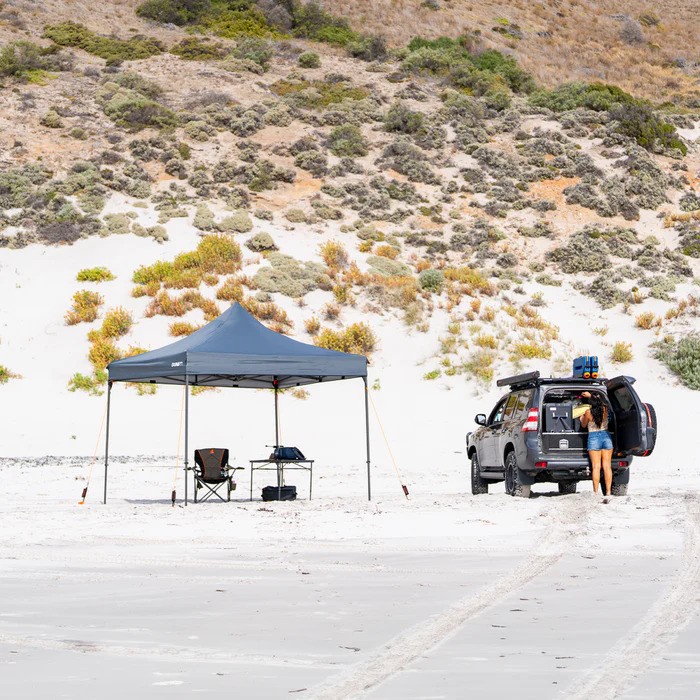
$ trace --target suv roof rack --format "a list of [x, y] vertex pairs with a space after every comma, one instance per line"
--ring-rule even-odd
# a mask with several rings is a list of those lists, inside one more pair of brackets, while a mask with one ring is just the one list
[[595, 384], [601, 385], [606, 383], [606, 379], [602, 377], [588, 379], [575, 377], [556, 377], [542, 378], [539, 371], [535, 371], [498, 379], [496, 383], [498, 387], [508, 386], [512, 388], [517, 386], [532, 385], [542, 385], [549, 384], [554, 385], [563, 383], [572, 384], [590, 385]]
[[531, 372], [504, 378], [497, 380], [497, 387], [510, 386], [534, 381], [540, 378], [540, 372], [538, 371]]

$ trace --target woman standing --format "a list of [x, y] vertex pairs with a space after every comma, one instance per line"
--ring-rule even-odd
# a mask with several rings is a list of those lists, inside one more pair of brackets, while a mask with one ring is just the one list
[[590, 407], [581, 417], [581, 426], [588, 429], [588, 450], [591, 461], [592, 480], [594, 493], [597, 494], [600, 481], [600, 471], [602, 466], [604, 478], [605, 492], [603, 502], [609, 504], [611, 497], [612, 475], [612, 468], [611, 463], [612, 459], [613, 445], [611, 436], [607, 429], [609, 421], [608, 408], [601, 395], [597, 393], [583, 392], [583, 396], [590, 400]]

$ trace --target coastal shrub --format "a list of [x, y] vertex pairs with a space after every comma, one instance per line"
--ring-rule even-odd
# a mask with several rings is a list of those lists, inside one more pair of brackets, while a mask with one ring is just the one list
[[422, 271], [421, 271], [418, 277], [419, 284], [422, 289], [439, 294], [442, 292], [444, 281], [444, 275], [440, 270], [432, 269], [427, 269]]
[[409, 276], [411, 272], [407, 265], [402, 262], [379, 256], [374, 255], [367, 257], [367, 262], [372, 272], [384, 277], [404, 277]]
[[367, 155], [368, 151], [368, 144], [359, 127], [351, 124], [335, 127], [331, 132], [329, 139], [329, 147], [332, 153], [339, 157], [345, 156], [350, 157], [359, 157]]
[[304, 322], [305, 329], [308, 334], [312, 336], [316, 336], [320, 330], [320, 321], [314, 316], [313, 316]]
[[358, 34], [351, 29], [347, 20], [333, 15], [322, 7], [316, 0], [307, 3], [297, 2], [292, 4], [293, 28], [291, 33], [297, 37], [343, 46], [360, 38]]
[[346, 100], [357, 101], [363, 100], [368, 97], [369, 92], [366, 88], [354, 86], [347, 80], [332, 82], [325, 80], [316, 80], [312, 81], [288, 79], [278, 80], [269, 87], [271, 91], [281, 97], [286, 98], [295, 106], [305, 109], [320, 109], [333, 104], [341, 103]]
[[45, 27], [44, 36], [60, 46], [76, 47], [106, 60], [108, 65], [126, 61], [144, 59], [162, 53], [164, 48], [160, 41], [150, 37], [134, 36], [126, 40], [102, 36], [93, 32], [83, 25], [69, 21]]
[[[156, 99], [163, 94], [163, 89], [157, 82], [148, 79], [133, 71], [125, 71], [110, 76], [110, 81], [122, 87], [132, 90], [152, 99]], [[162, 141], [157, 143], [162, 146]], [[131, 148], [134, 143], [132, 141]]]
[[197, 326], [188, 322], [181, 321], [177, 321], [169, 324], [169, 333], [171, 336], [178, 337], [188, 336], [200, 328], [202, 326]]
[[209, 321], [213, 320], [221, 314], [220, 310], [216, 303], [205, 297], [199, 292], [195, 290], [188, 290], [177, 296], [173, 297], [166, 291], [159, 292], [146, 309], [144, 313], [146, 317], [152, 317], [156, 315], [175, 316], [181, 316], [193, 309], [198, 308], [203, 311], [205, 320]]
[[330, 282], [322, 265], [312, 262], [301, 262], [290, 256], [276, 252], [272, 252], [267, 255], [266, 259], [269, 265], [260, 268], [252, 279], [259, 290], [270, 293], [279, 292], [289, 297], [296, 298], [302, 297], [307, 293], [322, 286], [330, 290]]
[[211, 6], [210, 0], [147, 0], [136, 8], [136, 15], [166, 24], [173, 24], [181, 26], [192, 23], [198, 20], [206, 9]]
[[616, 341], [613, 345], [610, 356], [611, 361], [618, 364], [629, 362], [633, 359], [632, 344], [624, 341]]
[[269, 68], [269, 63], [274, 54], [273, 46], [269, 41], [255, 36], [241, 36], [236, 40], [236, 45], [232, 50], [230, 55], [243, 61], [250, 61], [258, 65], [265, 71]]
[[161, 128], [177, 124], [177, 118], [174, 112], [167, 107], [145, 95], [135, 90], [122, 87], [115, 83], [109, 82], [104, 84], [95, 97], [106, 115], [118, 125], [129, 129], [138, 130], [149, 127]]
[[44, 81], [46, 70], [60, 70], [67, 67], [57, 61], [55, 47], [49, 48], [43, 48], [29, 41], [21, 40], [6, 44], [0, 50], [0, 77], [11, 77], [25, 82], [38, 83]]
[[566, 245], [555, 248], [547, 254], [548, 259], [558, 264], [561, 271], [571, 275], [580, 272], [595, 272], [609, 268], [610, 264], [607, 245], [600, 239], [593, 241], [589, 231], [582, 231], [573, 235]]
[[370, 354], [376, 347], [377, 343], [376, 336], [369, 326], [363, 322], [359, 322], [351, 325], [340, 331], [326, 328], [318, 332], [314, 339], [314, 344], [319, 347], [351, 353], [366, 355]]
[[654, 345], [654, 356], [661, 361], [675, 374], [679, 377], [682, 383], [692, 389], [700, 390], [700, 336], [696, 333], [691, 333], [683, 336], [677, 340], [670, 338]]
[[86, 268], [81, 270], [77, 273], [76, 280], [83, 282], [102, 282], [114, 280], [116, 278], [109, 269], [104, 267], [95, 267], [93, 268]]
[[66, 325], [74, 325], [81, 322], [92, 322], [97, 318], [99, 306], [104, 303], [103, 297], [96, 292], [85, 290], [77, 291], [73, 296], [73, 304], [72, 308], [65, 316]]
[[386, 40], [382, 35], [363, 36], [362, 37], [350, 42], [346, 45], [349, 55], [364, 61], [371, 62], [378, 62], [385, 61], [388, 57], [389, 53]]
[[529, 99], [530, 103], [536, 106], [546, 108], [556, 112], [568, 111], [582, 108], [601, 112], [610, 110], [616, 104], [632, 104], [636, 102], [634, 97], [616, 86], [597, 82], [589, 83], [575, 82], [561, 85], [551, 90], [540, 90], [531, 95]]
[[122, 354], [111, 338], [104, 337], [99, 334], [92, 338], [91, 346], [88, 354], [88, 358], [96, 371], [104, 370], [111, 362], [122, 358]]
[[667, 149], [678, 149], [683, 155], [687, 155], [687, 147], [678, 134], [674, 126], [658, 117], [651, 106], [640, 102], [615, 106], [610, 111], [610, 116], [617, 124], [616, 131], [632, 138], [641, 146], [647, 150], [654, 152], [661, 152]]
[[101, 335], [106, 338], [117, 338], [122, 336], [129, 332], [133, 324], [133, 318], [130, 312], [122, 307], [118, 307], [107, 312], [103, 320], [100, 330]]
[[260, 232], [251, 237], [245, 244], [251, 251], [261, 253], [278, 250], [278, 248], [270, 234], [266, 232]]
[[189, 37], [182, 40], [170, 48], [170, 53], [176, 55], [185, 60], [197, 61], [212, 60], [219, 60], [225, 57], [230, 51], [220, 43], [214, 42], [207, 38]]
[[[212, 33], [225, 38], [235, 38], [239, 36], [277, 36], [277, 30], [269, 24], [263, 11], [251, 0], [147, 0], [138, 6], [136, 12], [139, 16], [159, 22], [193, 27], [196, 31]], [[281, 16], [278, 11], [275, 16]]]
[[495, 287], [481, 271], [475, 268], [467, 267], [448, 267], [443, 270], [445, 279], [458, 284], [462, 287], [462, 292], [470, 296], [474, 296], [478, 293], [489, 295], [494, 295], [496, 291]]
[[648, 312], [643, 312], [635, 317], [635, 326], [640, 329], [649, 330], [655, 327], [660, 327], [662, 324], [662, 318], [650, 311]]
[[220, 300], [232, 302], [236, 301], [241, 302], [244, 296], [244, 291], [241, 283], [236, 277], [228, 277], [217, 291], [216, 298]]
[[6, 384], [10, 379], [17, 378], [21, 376], [11, 371], [4, 365], [0, 365], [0, 384]]
[[408, 134], [412, 134], [418, 131], [424, 125], [424, 115], [420, 112], [412, 110], [401, 102], [391, 107], [384, 118], [384, 129], [389, 132], [395, 132]]
[[245, 233], [251, 231], [253, 227], [253, 223], [249, 215], [244, 210], [240, 210], [224, 218], [217, 226], [221, 231], [232, 231], [238, 233]]
[[305, 68], [311, 68], [311, 69], [320, 67], [320, 58], [318, 54], [314, 52], [308, 51], [301, 54], [298, 59], [298, 63], [300, 67]]
[[72, 392], [79, 391], [84, 391], [92, 395], [97, 396], [104, 394], [103, 388], [106, 382], [103, 376], [104, 372], [96, 372], [91, 375], [86, 375], [79, 373], [75, 373], [68, 382], [68, 390]]
[[321, 256], [328, 268], [335, 270], [346, 267], [349, 261], [348, 255], [346, 250], [342, 244], [336, 241], [328, 241], [320, 245], [319, 249]]

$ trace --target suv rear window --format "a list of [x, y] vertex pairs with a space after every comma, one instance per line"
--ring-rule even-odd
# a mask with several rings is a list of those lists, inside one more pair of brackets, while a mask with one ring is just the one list
[[513, 416], [514, 419], [520, 419], [525, 417], [527, 408], [530, 403], [533, 394], [533, 390], [525, 390], [518, 393], [517, 400]]

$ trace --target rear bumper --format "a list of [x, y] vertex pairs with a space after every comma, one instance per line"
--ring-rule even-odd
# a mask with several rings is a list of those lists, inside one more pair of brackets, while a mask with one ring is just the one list
[[[547, 454], [542, 454], [538, 451], [528, 450], [527, 457], [520, 466], [521, 472], [521, 477], [525, 483], [571, 481], [577, 481], [591, 478], [590, 463], [588, 456], [566, 456]], [[615, 483], [629, 483], [629, 468], [632, 462], [632, 456], [627, 456], [623, 458], [613, 458], [612, 467]]]

